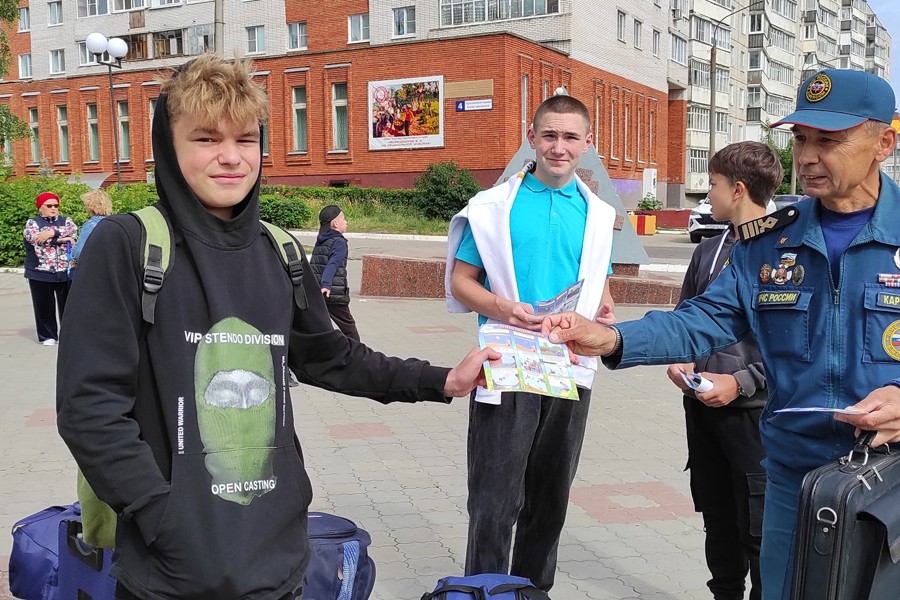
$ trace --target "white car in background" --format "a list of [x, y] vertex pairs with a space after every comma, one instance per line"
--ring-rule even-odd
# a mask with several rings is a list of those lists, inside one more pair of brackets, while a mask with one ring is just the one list
[[[731, 224], [727, 221], [723, 222], [717, 221], [713, 218], [711, 205], [708, 197], [705, 197], [691, 212], [688, 223], [688, 230], [691, 242], [695, 243], [699, 243], [703, 237], [712, 237], [719, 234]], [[776, 196], [767, 203], [767, 214], [772, 212], [792, 202], [788, 200], [787, 196]], [[791, 196], [790, 198], [795, 202], [803, 196]], [[785, 204], [779, 207], [779, 198], [784, 198]]]

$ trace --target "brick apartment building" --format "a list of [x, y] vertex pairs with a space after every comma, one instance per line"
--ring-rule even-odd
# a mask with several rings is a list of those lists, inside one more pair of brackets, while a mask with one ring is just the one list
[[[122, 181], [145, 181], [153, 167], [150, 128], [162, 71], [213, 48], [218, 34], [225, 56], [244, 55], [254, 59], [257, 82], [266, 89], [271, 101], [271, 117], [265, 132], [264, 173], [269, 183], [411, 187], [416, 176], [432, 162], [456, 160], [486, 185], [492, 184], [521, 145], [530, 118], [538, 104], [562, 85], [590, 109], [597, 150], [626, 206], [633, 205], [648, 191], [672, 205], [681, 205], [685, 165], [686, 65], [670, 59], [670, 36], [684, 26], [666, 0], [657, 0], [631, 14], [592, 0], [335, 0], [325, 3], [266, 0], [22, 0], [19, 23], [9, 30], [13, 66], [0, 84], [0, 101], [29, 124], [34, 137], [6, 143], [17, 173], [35, 173], [42, 169], [115, 182], [114, 130], [118, 136]], [[124, 39], [130, 49], [120, 69], [109, 69], [88, 52], [84, 41], [91, 31]], [[411, 131], [384, 125], [384, 113], [398, 120], [407, 103], [414, 113]], [[216, 29], [215, 9], [220, 9], [223, 24]], [[113, 105], [109, 93], [109, 71], [113, 78]]]

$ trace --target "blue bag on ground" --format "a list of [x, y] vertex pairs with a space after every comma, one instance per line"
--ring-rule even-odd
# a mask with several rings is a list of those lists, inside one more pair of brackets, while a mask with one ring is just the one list
[[12, 528], [13, 544], [9, 564], [9, 584], [11, 593], [17, 598], [25, 600], [52, 600], [56, 598], [58, 587], [59, 541], [59, 528], [62, 521], [80, 518], [80, 505], [76, 503], [68, 506], [52, 506], [18, 521]]
[[434, 591], [424, 594], [421, 600], [550, 600], [547, 593], [535, 587], [529, 579], [505, 574], [480, 574], [471, 576], [459, 577], [452, 576], [443, 578], [439, 581]]
[[375, 586], [375, 563], [368, 555], [367, 549], [371, 542], [369, 534], [350, 520], [339, 516], [312, 511], [308, 515], [308, 531], [311, 550], [311, 558], [305, 574], [305, 581], [301, 600], [367, 600]]
[[109, 574], [112, 558], [112, 550], [99, 548], [89, 544], [82, 539], [82, 521], [73, 519], [60, 522], [58, 531], [59, 547], [58, 592], [55, 600], [113, 600], [115, 596], [116, 581]]

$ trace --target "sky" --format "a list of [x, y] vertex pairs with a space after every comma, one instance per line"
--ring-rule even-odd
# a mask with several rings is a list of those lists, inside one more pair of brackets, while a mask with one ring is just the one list
[[900, 2], [897, 0], [868, 0], [868, 4], [888, 31], [892, 38], [891, 59], [891, 83], [896, 97], [900, 100]]

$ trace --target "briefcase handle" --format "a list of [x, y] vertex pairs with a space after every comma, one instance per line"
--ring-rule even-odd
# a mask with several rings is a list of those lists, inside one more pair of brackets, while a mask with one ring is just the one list
[[[874, 450], [871, 444], [876, 436], [878, 431], [870, 430], [862, 430], [856, 441], [854, 448], [850, 452], [846, 459], [848, 463], [854, 463], [862, 467], [867, 464], [870, 450]], [[890, 454], [890, 448], [887, 444], [883, 444], [885, 454]]]

